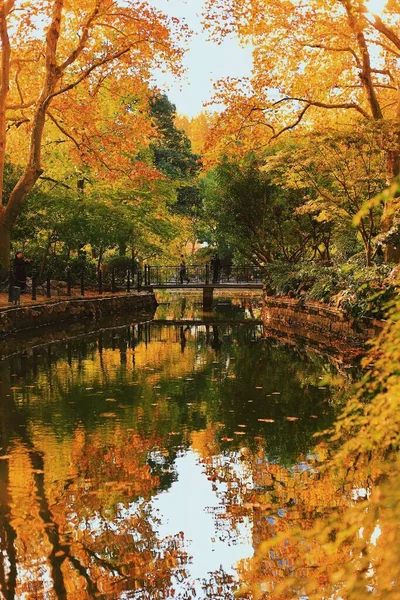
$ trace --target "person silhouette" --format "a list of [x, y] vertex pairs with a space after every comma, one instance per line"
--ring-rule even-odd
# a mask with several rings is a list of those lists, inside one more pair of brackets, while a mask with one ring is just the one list
[[183, 284], [184, 280], [188, 283], [189, 283], [189, 279], [187, 273], [187, 269], [186, 264], [183, 253], [181, 256], [181, 260], [179, 268], [180, 283]]

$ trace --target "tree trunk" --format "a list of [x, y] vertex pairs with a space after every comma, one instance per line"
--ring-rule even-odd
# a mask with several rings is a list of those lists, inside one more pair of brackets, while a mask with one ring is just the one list
[[367, 268], [371, 266], [372, 258], [372, 251], [370, 239], [369, 241], [365, 243], [366, 264]]
[[385, 262], [388, 263], [394, 263], [398, 264], [400, 261], [400, 244], [399, 246], [395, 246], [392, 244], [388, 244], [386, 247], [385, 258]]
[[104, 247], [100, 246], [98, 257], [97, 268], [98, 272], [100, 269], [102, 264], [103, 254], [103, 248]]
[[10, 265], [10, 255], [11, 237], [11, 233], [9, 229], [0, 221], [0, 264], [3, 268], [8, 269]]
[[45, 270], [48, 255], [51, 247], [52, 241], [52, 236], [49, 236], [45, 251], [40, 268], [39, 277], [41, 279]]

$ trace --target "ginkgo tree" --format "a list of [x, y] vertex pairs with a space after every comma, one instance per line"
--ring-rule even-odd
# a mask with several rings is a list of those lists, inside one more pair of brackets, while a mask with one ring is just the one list
[[[206, 23], [213, 36], [220, 37], [234, 33], [253, 45], [254, 70], [252, 78], [245, 80], [230, 79], [220, 82], [216, 98], [226, 105], [226, 110], [221, 114], [215, 135], [216, 143], [223, 139], [226, 144], [249, 143], [262, 146], [299, 126], [321, 125], [328, 120], [364, 120], [375, 121], [381, 125], [381, 133], [377, 135], [377, 144], [386, 152], [386, 172], [388, 182], [399, 174], [400, 142], [398, 130], [400, 115], [399, 71], [400, 49], [400, 2], [393, 0], [371, 3], [364, 0], [238, 0], [208, 0]], [[388, 230], [396, 219], [392, 206], [388, 205], [385, 216], [385, 226]], [[396, 252], [393, 244], [389, 249], [388, 259], [398, 259], [400, 255], [400, 243]], [[374, 7], [380, 9], [378, 14], [373, 14]]]
[[[151, 126], [146, 111], [152, 69], [163, 66], [178, 74], [188, 30], [176, 19], [169, 19], [146, 2], [135, 0], [39, 0], [34, 3], [21, 0], [0, 0], [1, 69], [0, 78], [0, 191], [3, 199], [0, 209], [0, 263], [8, 265], [11, 232], [29, 193], [46, 168], [43, 159], [43, 146], [67, 142], [75, 160], [93, 165], [114, 177], [123, 170], [127, 175], [132, 167], [132, 155], [145, 145], [151, 133]], [[3, 195], [3, 175], [7, 152], [22, 168], [22, 175], [8, 196]]]

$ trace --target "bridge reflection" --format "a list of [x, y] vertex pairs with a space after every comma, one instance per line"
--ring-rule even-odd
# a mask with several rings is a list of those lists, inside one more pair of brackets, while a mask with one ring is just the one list
[[[170, 342], [181, 343], [181, 350], [183, 353], [189, 340], [202, 343], [218, 352], [222, 345], [222, 337], [231, 338], [238, 327], [245, 329], [244, 337], [247, 341], [263, 339], [263, 327], [261, 321], [239, 321], [231, 322], [218, 321], [202, 322], [190, 320], [171, 321], [163, 320], [155, 320], [151, 322], [131, 326], [129, 334], [126, 338], [133, 348], [139, 343], [144, 343], [147, 345], [153, 342], [165, 343]], [[170, 328], [169, 336], [165, 336], [165, 327]]]

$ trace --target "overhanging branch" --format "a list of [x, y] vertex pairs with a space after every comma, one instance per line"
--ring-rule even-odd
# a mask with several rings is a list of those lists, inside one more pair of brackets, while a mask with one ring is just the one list
[[296, 97], [285, 97], [275, 102], [272, 106], [277, 106], [283, 102], [292, 101], [304, 103], [308, 104], [309, 106], [313, 106], [328, 109], [350, 109], [355, 110], [364, 116], [365, 118], [370, 119], [371, 117], [363, 108], [356, 103], [351, 102], [347, 103], [327, 103], [316, 101], [310, 101], [312, 100]]
[[63, 134], [64, 135], [74, 143], [78, 150], [80, 149], [80, 145], [78, 141], [65, 129], [53, 115], [53, 114], [48, 111], [47, 110], [47, 114], [50, 119]]

